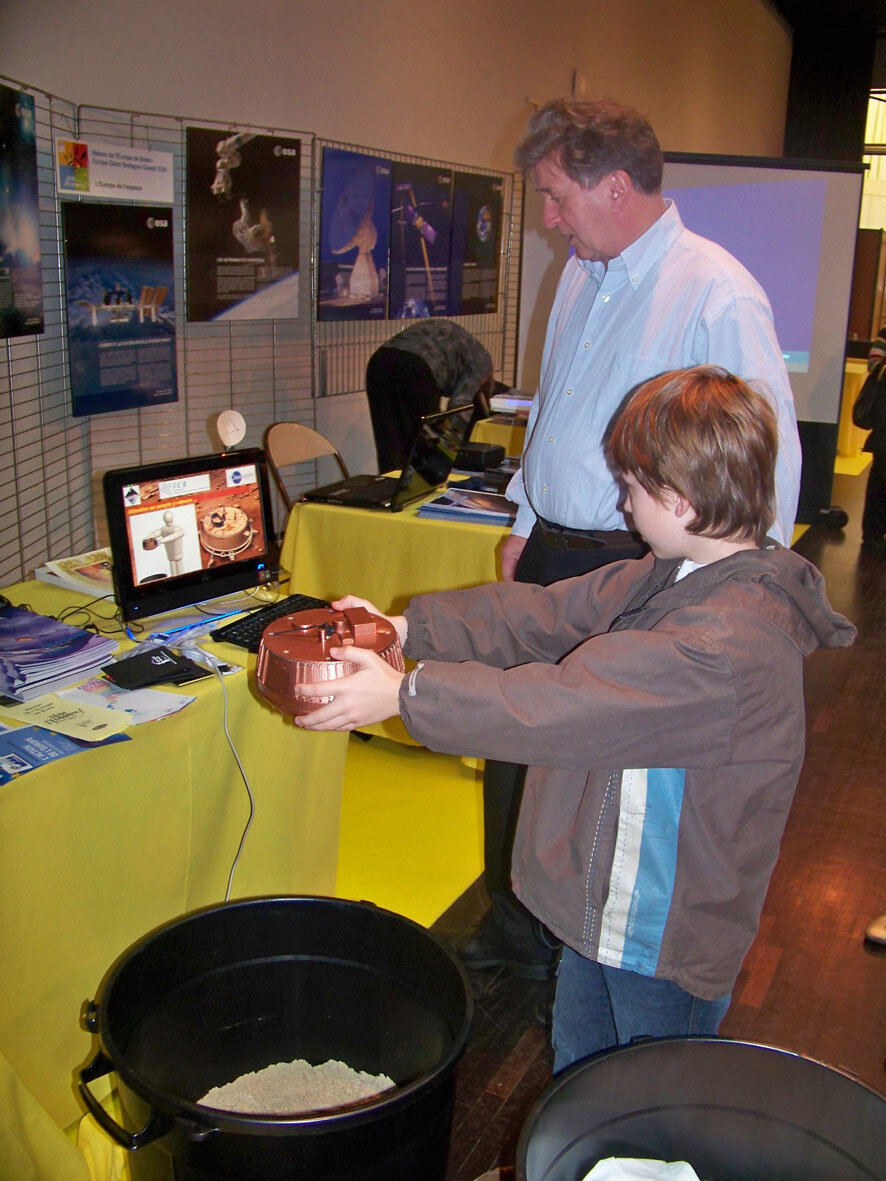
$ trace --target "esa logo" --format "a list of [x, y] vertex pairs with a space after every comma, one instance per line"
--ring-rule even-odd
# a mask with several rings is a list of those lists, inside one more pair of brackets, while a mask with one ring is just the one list
[[162, 219], [149, 216], [146, 222], [148, 229], [161, 228], [169, 228], [169, 223], [168, 219]]
[[298, 148], [287, 148], [280, 145], [274, 145], [273, 152], [275, 156], [283, 156], [294, 157], [298, 156], [299, 152]]

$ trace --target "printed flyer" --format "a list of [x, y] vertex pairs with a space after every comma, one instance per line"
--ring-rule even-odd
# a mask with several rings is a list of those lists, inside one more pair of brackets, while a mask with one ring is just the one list
[[391, 160], [329, 147], [323, 149], [318, 295], [318, 320], [353, 320], [384, 319], [386, 313], [389, 230], [391, 214]]
[[73, 412], [77, 416], [177, 401], [176, 336], [173, 267], [173, 216], [171, 207], [129, 206], [81, 202], [63, 202], [62, 207], [66, 282], [68, 333]]
[[298, 318], [299, 314], [299, 224], [301, 140], [247, 132], [225, 133], [216, 129], [187, 127], [186, 136], [187, 200], [187, 316], [189, 321]]
[[110, 144], [58, 137], [55, 142], [57, 188], [60, 196], [90, 196], [96, 198], [169, 204], [173, 203], [173, 153], [153, 151], [135, 146]]
[[39, 218], [37, 163], [34, 100], [27, 94], [0, 84], [0, 338], [43, 333], [44, 327]]

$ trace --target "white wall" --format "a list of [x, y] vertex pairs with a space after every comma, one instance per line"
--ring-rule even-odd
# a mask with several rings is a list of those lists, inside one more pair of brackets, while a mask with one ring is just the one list
[[105, 0], [29, 0], [0, 4], [0, 73], [80, 103], [316, 132], [320, 137], [500, 170], [511, 168], [511, 151], [524, 126], [531, 105], [568, 92], [574, 68], [586, 78], [588, 95], [619, 97], [650, 115], [666, 149], [772, 155], [781, 153], [790, 53], [790, 34], [764, 0], [573, 0], [451, 0], [432, 6], [404, 0], [157, 0], [145, 5]]

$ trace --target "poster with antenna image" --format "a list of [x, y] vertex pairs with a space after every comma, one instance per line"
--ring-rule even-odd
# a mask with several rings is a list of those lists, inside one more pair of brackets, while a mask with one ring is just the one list
[[448, 168], [394, 161], [392, 165], [392, 195], [389, 282], [389, 314], [391, 319], [402, 319], [446, 315], [447, 304], [451, 222], [452, 172]]
[[172, 402], [178, 400], [173, 257], [173, 214], [172, 207], [67, 201], [61, 203], [64, 246], [68, 336], [73, 415], [78, 416]]
[[384, 319], [386, 314], [389, 231], [391, 212], [391, 190], [392, 162], [387, 159], [342, 149], [324, 147], [322, 161], [318, 296], [318, 321]]
[[0, 84], [0, 338], [37, 334], [44, 332], [34, 97]]
[[298, 138], [188, 126], [186, 130], [186, 268], [187, 318], [189, 322], [298, 318], [299, 308], [301, 142]]
[[499, 252], [501, 240], [503, 179], [499, 177], [456, 172], [454, 176], [450, 268], [449, 315], [497, 312], [498, 307]]

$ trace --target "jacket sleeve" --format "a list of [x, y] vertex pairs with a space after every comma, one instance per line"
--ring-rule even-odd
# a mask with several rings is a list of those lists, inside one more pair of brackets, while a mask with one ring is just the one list
[[614, 563], [590, 574], [562, 581], [546, 588], [530, 584], [502, 582], [469, 589], [418, 596], [412, 600], [406, 612], [408, 632], [404, 653], [412, 659], [434, 658], [454, 662], [472, 660], [503, 668], [532, 661], [555, 662], [591, 634], [606, 628], [630, 596], [633, 587], [652, 571], [652, 559]]
[[737, 664], [747, 655], [757, 667], [780, 657], [778, 632], [761, 624], [753, 634], [744, 628], [742, 653], [720, 642], [719, 625], [708, 618], [702, 628], [665, 626], [641, 633], [629, 630], [597, 635], [583, 642], [556, 665], [533, 663], [501, 670], [474, 663], [448, 664], [427, 661], [401, 686], [400, 713], [414, 738], [435, 750], [573, 770], [619, 767], [711, 767], [730, 762], [737, 728], [763, 714], [790, 731], [796, 724], [791, 700], [779, 678], [757, 678], [748, 696]]

